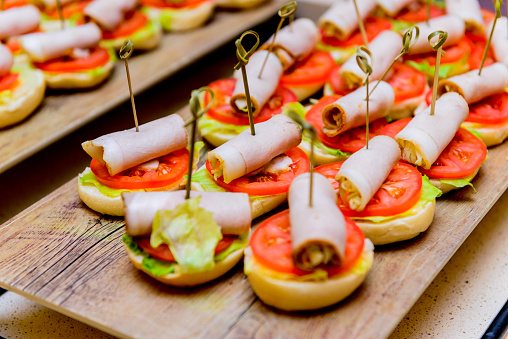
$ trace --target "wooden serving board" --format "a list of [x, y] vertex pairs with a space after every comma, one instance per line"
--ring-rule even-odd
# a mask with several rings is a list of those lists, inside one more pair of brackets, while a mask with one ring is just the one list
[[[98, 117], [129, 98], [128, 88], [126, 82], [125, 66], [121, 62], [117, 62], [114, 72], [111, 78], [101, 86], [93, 90], [76, 92], [54, 92], [45, 98], [40, 108], [26, 120], [12, 127], [0, 130], [0, 174], [40, 150]], [[134, 92], [139, 93], [195, 61], [206, 54], [238, 36], [244, 31], [275, 15], [284, 0], [270, 0], [260, 7], [251, 10], [229, 12], [217, 11], [211, 20], [204, 27], [187, 32], [165, 34], [159, 47], [152, 51], [133, 57], [129, 63]]]
[[[439, 199], [433, 224], [428, 231], [411, 241], [377, 248], [373, 267], [364, 284], [347, 299], [337, 305], [321, 311], [289, 314], [264, 306], [253, 293], [240, 264], [223, 278], [202, 287], [185, 289], [171, 288], [157, 282], [134, 268], [127, 257], [120, 239], [124, 232], [122, 219], [104, 217], [88, 209], [80, 200], [77, 193], [77, 178], [72, 180], [0, 227], [0, 286], [109, 333], [123, 337], [164, 337], [179, 338], [200, 337], [204, 338], [285, 337], [383, 338], [388, 336], [463, 242], [508, 186], [508, 142], [489, 151], [489, 156], [474, 182], [477, 192], [467, 188]], [[185, 119], [189, 117], [188, 108], [184, 108], [180, 113]]]

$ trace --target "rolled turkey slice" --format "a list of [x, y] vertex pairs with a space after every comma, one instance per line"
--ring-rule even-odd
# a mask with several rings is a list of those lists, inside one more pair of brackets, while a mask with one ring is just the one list
[[440, 81], [438, 85], [438, 95], [448, 92], [455, 92], [461, 95], [466, 100], [468, 104], [472, 104], [492, 95], [503, 92], [508, 86], [508, 69], [504, 64], [497, 62], [482, 69], [481, 77], [478, 74], [478, 70], [473, 70], [466, 73], [448, 78]]
[[[383, 75], [400, 51], [402, 46], [400, 35], [390, 30], [386, 30], [378, 35], [369, 45], [369, 48], [372, 54], [372, 59], [373, 63], [372, 68], [373, 72], [369, 78], [370, 81], [379, 80]], [[352, 55], [342, 66], [339, 72], [341, 77], [349, 88], [356, 88], [362, 85], [366, 77], [366, 75], [357, 64], [356, 55]]]
[[85, 8], [84, 13], [85, 15], [93, 20], [104, 29], [109, 30], [114, 30], [118, 25], [124, 21], [125, 13], [135, 8], [138, 2], [137, 0], [94, 0]]
[[420, 37], [409, 50], [409, 54], [417, 54], [430, 52], [434, 51], [428, 41], [428, 36], [432, 33], [439, 30], [447, 32], [448, 34], [447, 40], [443, 46], [445, 47], [453, 45], [463, 39], [465, 34], [465, 24], [462, 19], [454, 15], [446, 15], [431, 19], [430, 19], [428, 25], [425, 21], [417, 24], [420, 29]]
[[484, 33], [485, 31], [481, 7], [478, 0], [445, 0], [446, 12], [461, 18], [465, 23], [467, 29], [470, 30], [479, 32]]
[[213, 169], [212, 173], [216, 179], [223, 177], [225, 184], [255, 170], [262, 167], [269, 162], [275, 157], [299, 145], [301, 141], [302, 135], [301, 128], [292, 119], [285, 115], [280, 114], [274, 116], [269, 120], [255, 125], [256, 135], [252, 137], [250, 129], [246, 130], [226, 143], [208, 153], [208, 160]]
[[414, 2], [414, 0], [377, 0], [377, 3], [380, 8], [387, 14], [392, 17], [398, 14], [400, 10], [401, 10], [410, 4]]
[[17, 36], [31, 32], [38, 28], [40, 21], [40, 11], [34, 5], [29, 5], [25, 6], [11, 8], [4, 11], [0, 11], [0, 40], [15, 36]]
[[[283, 73], [283, 68], [282, 64], [276, 55], [265, 50], [254, 53], [250, 59], [246, 67], [246, 71], [248, 84], [253, 107], [253, 115], [257, 116], [263, 107], [268, 101], [275, 91], [278, 85], [280, 79]], [[238, 112], [247, 114], [247, 103], [243, 79], [243, 76], [239, 73], [233, 94], [230, 101], [231, 106]], [[267, 54], [269, 54], [262, 76], [259, 78], [259, 73]]]
[[51, 59], [69, 54], [75, 49], [84, 49], [94, 47], [100, 42], [102, 35], [101, 30], [93, 23], [67, 28], [67, 29], [51, 32], [29, 34], [21, 37], [21, 43], [22, 47], [28, 54], [33, 61], [39, 62], [43, 62]]
[[[170, 192], [144, 192], [126, 193], [122, 194], [125, 211], [126, 233], [132, 236], [147, 236], [151, 234], [153, 220], [157, 211], [162, 210], [171, 210], [185, 201], [185, 191], [172, 191]], [[201, 195], [201, 200], [199, 206], [213, 213], [213, 219], [221, 228], [223, 234], [240, 235], [248, 233], [250, 229], [252, 218], [250, 200], [248, 194], [244, 193], [212, 192], [201, 192], [191, 191], [190, 197], [194, 198]]]
[[345, 219], [336, 203], [337, 197], [332, 185], [327, 178], [318, 173], [313, 173], [313, 192], [312, 207], [309, 206], [309, 197], [310, 173], [304, 173], [293, 180], [288, 192], [292, 246], [292, 258], [296, 266], [305, 270], [312, 270], [319, 266], [339, 264], [345, 255], [346, 237]]
[[[491, 48], [497, 61], [501, 62], [508, 67], [508, 20], [506, 17], [502, 17], [497, 20], [495, 29], [492, 38], [491, 44]], [[487, 32], [492, 32], [493, 21], [488, 24]]]
[[105, 135], [90, 141], [82, 142], [83, 149], [93, 158], [106, 166], [110, 175], [115, 175], [134, 166], [144, 163], [152, 159], [163, 156], [172, 152], [186, 147], [188, 140], [187, 131], [184, 125], [184, 120], [178, 115], [174, 114], [139, 126], [139, 132], [136, 132], [135, 128]]
[[[341, 40], [347, 39], [358, 27], [359, 23], [353, 0], [338, 0], [318, 19], [318, 24], [326, 33], [328, 35], [336, 37]], [[358, 8], [362, 20], [365, 20], [368, 15], [376, 8], [376, 0], [362, 0], [357, 2]]]
[[403, 160], [424, 168], [429, 169], [449, 143], [450, 143], [461, 124], [466, 118], [469, 112], [468, 104], [463, 97], [458, 94], [453, 92], [443, 94], [436, 102], [435, 112], [433, 116], [430, 115], [430, 106], [422, 112], [413, 118], [405, 128], [394, 137], [402, 151], [402, 156]]
[[[331, 137], [335, 136], [347, 130], [367, 124], [366, 123], [366, 87], [363, 86], [351, 93], [338, 99], [337, 101], [325, 107], [322, 113], [322, 117], [324, 124], [323, 132], [327, 135]], [[393, 106], [395, 94], [393, 88], [387, 83], [382, 80], [369, 98], [369, 122], [386, 116], [390, 111]], [[377, 81], [370, 84], [369, 91], [376, 85]]]
[[3, 75], [9, 74], [13, 64], [13, 59], [11, 51], [4, 45], [0, 43], [0, 76], [5, 76]]
[[[276, 53], [283, 66], [284, 70], [290, 68], [296, 61], [304, 58], [312, 52], [320, 37], [318, 29], [312, 20], [305, 18], [296, 19], [292, 24], [281, 29], [277, 35], [272, 51]], [[273, 39], [273, 36], [260, 48], [267, 51]]]
[[349, 157], [343, 164], [336, 176], [339, 186], [339, 193], [343, 202], [352, 209], [358, 211], [363, 211], [369, 202], [382, 185], [395, 165], [400, 160], [401, 154], [399, 147], [396, 141], [388, 136], [381, 135], [373, 138], [369, 141], [369, 149], [363, 148]]

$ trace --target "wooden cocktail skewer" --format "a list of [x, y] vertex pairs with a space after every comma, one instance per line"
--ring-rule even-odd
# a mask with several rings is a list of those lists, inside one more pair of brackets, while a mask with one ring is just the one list
[[[188, 170], [187, 177], [186, 188], [186, 192], [185, 199], [189, 199], [190, 195], [192, 176], [195, 148], [195, 140], [196, 136], [197, 124], [198, 119], [208, 111], [213, 105], [215, 100], [215, 96], [213, 91], [208, 87], [201, 87], [200, 89], [192, 91], [191, 96], [189, 103], [191, 113], [193, 117], [190, 121], [186, 122], [185, 126], [192, 122], [190, 146]], [[201, 108], [200, 95], [206, 92], [208, 92], [211, 96], [210, 102], [208, 104], [205, 108]]]
[[426, 4], [426, 24], [429, 25], [429, 22], [431, 14], [431, 6], [432, 0], [425, 0]]
[[[241, 69], [246, 97], [249, 120], [251, 132], [251, 135], [255, 136], [255, 129], [253, 120], [252, 105], [248, 84], [248, 81], [246, 71], [246, 65], [248, 64], [250, 56], [255, 52], [260, 42], [258, 33], [254, 31], [250, 30], [243, 33], [235, 42], [237, 49], [236, 53], [239, 63], [234, 67], [236, 70]], [[242, 44], [242, 39], [248, 35], [253, 35], [257, 40], [253, 47], [247, 52]]]
[[297, 9], [297, 4], [295, 0], [291, 2], [284, 5], [279, 9], [278, 14], [281, 19], [273, 37], [272, 41], [269, 46], [267, 55], [265, 59], [258, 75], [258, 78], [261, 79], [264, 68], [268, 59], [270, 53], [272, 53], [274, 42], [275, 44], [276, 37], [278, 33], [281, 28], [284, 21], [287, 17], [290, 17], [290, 25], [291, 25], [294, 17], [294, 13], [295, 13]]
[[353, 0], [353, 1], [358, 19], [360, 32], [361, 32], [362, 38], [364, 42], [364, 44], [368, 49], [368, 39], [361, 15], [359, 10], [358, 7], [356, 0]]
[[128, 84], [130, 95], [134, 118], [136, 128], [136, 132], [139, 132], [139, 128], [136, 110], [134, 99], [133, 91], [132, 90], [130, 74], [128, 64], [128, 59], [131, 55], [133, 51], [133, 43], [130, 39], [126, 39], [120, 49], [119, 54], [120, 58], [125, 62], [126, 71]]
[[369, 95], [370, 97], [369, 88], [369, 83], [370, 79], [369, 78], [372, 73], [373, 58], [372, 54], [368, 48], [364, 46], [360, 46], [356, 52], [356, 59], [357, 63], [360, 68], [366, 75], [364, 83], [366, 87], [366, 149], [368, 149], [369, 139], [369, 123], [370, 125], [369, 116]]
[[59, 17], [61, 24], [61, 28], [62, 30], [65, 29], [65, 20], [63, 15], [62, 6], [60, 0], [56, 0], [56, 4]]
[[[479, 71], [478, 75], [481, 76], [481, 74], [491, 43], [491, 42], [496, 25], [497, 21], [497, 19], [502, 17], [501, 12], [501, 8], [503, 1], [504, 0], [494, 0], [495, 9], [496, 13], [493, 23], [492, 29], [490, 33], [489, 38], [484, 51], [483, 57]], [[507, 5], [507, 9], [508, 11], [508, 7]]]
[[0, 0], [0, 8], [3, 12], [5, 9], [5, 0]]
[[[435, 69], [432, 97], [430, 115], [434, 115], [436, 98], [437, 98], [437, 87], [439, 76], [439, 68], [442, 54], [444, 54], [444, 51], [442, 49], [445, 42], [448, 36], [448, 32], [439, 31], [435, 31], [428, 36], [428, 40], [434, 51], [437, 51], [437, 55]], [[432, 39], [437, 36], [438, 39], [436, 43], [432, 43]]]

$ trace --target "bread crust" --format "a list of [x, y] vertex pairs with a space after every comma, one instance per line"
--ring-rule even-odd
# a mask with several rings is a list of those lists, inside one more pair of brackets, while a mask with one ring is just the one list
[[[215, 5], [213, 1], [209, 1], [200, 4], [195, 7], [187, 9], [170, 9], [148, 8], [148, 9], [152, 16], [158, 18], [163, 29], [168, 32], [183, 31], [194, 29], [203, 25], [213, 16]], [[171, 20], [164, 20], [165, 15], [171, 18]]]
[[488, 147], [494, 146], [503, 143], [508, 137], [508, 121], [500, 124], [492, 125], [486, 125], [475, 123], [469, 122], [465, 122], [460, 126], [467, 129], [472, 129], [480, 133], [480, 138], [486, 145]]

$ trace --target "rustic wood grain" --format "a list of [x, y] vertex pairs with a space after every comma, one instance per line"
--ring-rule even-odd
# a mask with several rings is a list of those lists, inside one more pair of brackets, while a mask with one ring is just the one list
[[[12, 127], [0, 130], [0, 173], [1, 173], [57, 140], [70, 133], [128, 99], [129, 95], [123, 63], [118, 62], [110, 79], [97, 89], [80, 92], [53, 92], [45, 98], [40, 108], [26, 120], [19, 124]], [[236, 37], [244, 31], [274, 15], [284, 0], [272, 0], [262, 6], [251, 10], [227, 12], [219, 10], [204, 27], [188, 32], [166, 34], [163, 38], [160, 46], [155, 50], [133, 57], [129, 62], [134, 94], [144, 90], [195, 61], [199, 58]]]

